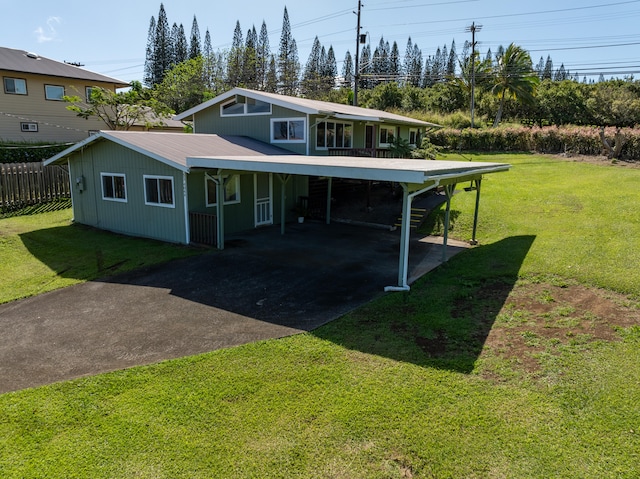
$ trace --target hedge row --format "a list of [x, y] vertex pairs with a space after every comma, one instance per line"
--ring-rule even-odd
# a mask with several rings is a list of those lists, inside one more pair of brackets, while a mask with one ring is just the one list
[[0, 163], [31, 163], [43, 161], [59, 153], [71, 145], [71, 143], [48, 145], [19, 144], [21, 145], [9, 144], [0, 142]]
[[[505, 127], [482, 129], [459, 129], [446, 128], [430, 133], [429, 138], [433, 144], [452, 150], [489, 151], [533, 151], [543, 153], [567, 153], [589, 155], [603, 155], [604, 150], [600, 136], [600, 128], [594, 127], [563, 127], [551, 126], [539, 128], [540, 127]], [[626, 142], [622, 149], [621, 158], [629, 160], [640, 160], [640, 128], [624, 128], [620, 130]], [[616, 128], [605, 128], [605, 137], [612, 147], [615, 142]]]

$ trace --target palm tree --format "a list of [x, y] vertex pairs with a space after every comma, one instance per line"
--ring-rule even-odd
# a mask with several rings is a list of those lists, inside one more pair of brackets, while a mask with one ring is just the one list
[[492, 93], [499, 97], [500, 101], [498, 110], [493, 127], [496, 127], [500, 122], [504, 105], [505, 97], [511, 98], [515, 100], [527, 103], [532, 101], [539, 78], [535, 71], [534, 72], [530, 55], [521, 47], [511, 43], [498, 59], [494, 71], [494, 85], [492, 89]]

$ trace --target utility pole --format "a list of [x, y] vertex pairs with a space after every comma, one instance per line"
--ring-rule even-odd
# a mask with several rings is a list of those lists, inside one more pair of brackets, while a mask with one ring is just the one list
[[361, 10], [362, 4], [361, 0], [359, 0], [357, 13], [355, 12], [357, 16], [357, 25], [356, 46], [355, 57], [354, 80], [354, 88], [353, 105], [358, 107], [358, 85], [360, 76], [359, 73], [359, 54], [361, 38], [360, 32], [361, 30]]
[[475, 36], [476, 31], [480, 31], [483, 25], [475, 25], [474, 21], [471, 26], [467, 27], [466, 31], [470, 31], [472, 34], [472, 43], [471, 66], [471, 95], [470, 106], [471, 124], [471, 128], [474, 128], [474, 118], [475, 96], [475, 49], [476, 45]]

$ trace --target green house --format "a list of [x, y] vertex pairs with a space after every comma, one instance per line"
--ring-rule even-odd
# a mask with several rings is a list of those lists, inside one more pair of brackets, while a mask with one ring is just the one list
[[194, 133], [212, 133], [226, 135], [245, 135], [267, 143], [276, 145], [302, 155], [313, 156], [337, 155], [348, 156], [389, 157], [389, 149], [395, 138], [402, 138], [413, 146], [418, 146], [426, 130], [438, 128], [438, 125], [383, 111], [239, 88], [235, 88], [176, 116], [176, 120], [193, 120]]
[[184, 244], [211, 244], [223, 250], [226, 234], [275, 225], [285, 234], [287, 222], [295, 221], [294, 208], [309, 196], [309, 178], [326, 181], [325, 216], [328, 225], [331, 221], [331, 186], [334, 179], [397, 183], [402, 187], [403, 194], [398, 289], [407, 289], [407, 266], [410, 210], [413, 198], [437, 187], [444, 187], [449, 200], [457, 183], [476, 182], [479, 201], [480, 182], [484, 174], [508, 170], [509, 164], [479, 163], [386, 158], [384, 141], [406, 135], [415, 142], [430, 124], [383, 112], [240, 89], [235, 89], [180, 115], [181, 119], [193, 119], [195, 133], [101, 131], [46, 161], [44, 165], [59, 164], [67, 166], [71, 180], [74, 221], [118, 233]]

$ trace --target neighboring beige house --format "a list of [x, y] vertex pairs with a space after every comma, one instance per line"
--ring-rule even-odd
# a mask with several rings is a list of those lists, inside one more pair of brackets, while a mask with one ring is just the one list
[[65, 63], [42, 57], [26, 51], [0, 47], [0, 75], [2, 79], [2, 87], [0, 91], [0, 141], [27, 142], [73, 142], [85, 139], [92, 133], [105, 128], [104, 122], [96, 118], [84, 119], [65, 108], [69, 105], [61, 97], [77, 95], [84, 99], [90, 95], [91, 88], [99, 87], [115, 91], [119, 88], [129, 86], [126, 82], [96, 73]]

